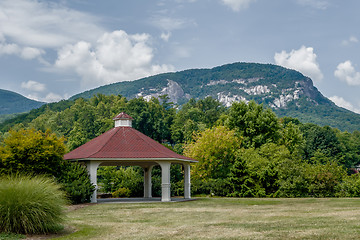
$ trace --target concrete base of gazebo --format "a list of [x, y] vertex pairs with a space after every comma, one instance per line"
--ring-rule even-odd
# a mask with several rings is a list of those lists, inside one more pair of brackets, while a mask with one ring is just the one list
[[[151, 198], [105, 198], [97, 199], [97, 203], [151, 203], [162, 202], [161, 198], [159, 197], [155, 197]], [[192, 199], [187, 199], [179, 197], [174, 197], [168, 202], [178, 202], [193, 201], [198, 199], [190, 198]]]

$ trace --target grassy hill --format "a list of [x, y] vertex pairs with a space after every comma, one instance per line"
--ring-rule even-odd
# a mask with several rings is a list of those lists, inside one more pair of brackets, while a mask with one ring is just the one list
[[0, 115], [6, 114], [10, 114], [26, 112], [39, 107], [43, 105], [44, 103], [29, 99], [17, 93], [11, 91], [0, 89]]

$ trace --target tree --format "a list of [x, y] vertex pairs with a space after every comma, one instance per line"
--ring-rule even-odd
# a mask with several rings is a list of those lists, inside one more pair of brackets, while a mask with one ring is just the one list
[[303, 136], [300, 130], [299, 126], [298, 126], [291, 122], [290, 122], [283, 128], [282, 129], [282, 136], [280, 140], [280, 144], [285, 145], [290, 152], [290, 153], [294, 153], [296, 151], [300, 152], [303, 148], [305, 143]]
[[238, 134], [244, 138], [243, 145], [248, 148], [253, 147], [257, 148], [266, 143], [277, 143], [279, 140], [281, 135], [280, 132], [280, 125], [277, 116], [269, 109], [264, 109], [262, 104], [260, 105], [254, 102], [255, 101], [251, 101], [247, 104], [244, 102], [239, 102], [233, 103], [229, 111], [228, 118], [224, 124], [230, 129], [234, 129]]
[[207, 179], [226, 178], [235, 159], [235, 155], [241, 144], [241, 139], [235, 136], [235, 132], [233, 130], [229, 130], [223, 126], [206, 129], [206, 130], [195, 135], [194, 142], [190, 143], [185, 146], [184, 154], [199, 161], [192, 169], [194, 178]]
[[41, 174], [45, 174], [56, 175], [59, 171], [61, 162], [65, 153], [64, 138], [59, 138], [54, 134], [49, 131], [43, 132], [32, 129], [30, 130], [21, 129], [17, 131], [11, 130], [8, 136], [4, 139], [3, 143], [0, 147], [0, 159], [2, 163], [1, 173], [12, 173], [19, 172]]
[[207, 97], [207, 98], [196, 101], [195, 99], [190, 99], [187, 103], [183, 105], [174, 118], [173, 124], [171, 127], [172, 138], [175, 142], [180, 143], [191, 141], [194, 133], [215, 126], [216, 121], [220, 118], [221, 114], [225, 112], [225, 108], [220, 102], [215, 99], [211, 97]]
[[304, 158], [309, 160], [317, 154], [317, 155], [321, 154], [329, 158], [336, 159], [339, 153], [341, 153], [341, 148], [340, 143], [338, 139], [334, 130], [328, 126], [323, 127], [313, 124], [308, 123], [303, 125], [300, 128], [303, 133], [304, 139], [305, 139]]
[[230, 171], [228, 179], [233, 187], [233, 195], [243, 197], [270, 197], [276, 196], [279, 186], [279, 179], [281, 176], [281, 167], [292, 158], [286, 147], [271, 143], [262, 145], [260, 148], [251, 148], [247, 149], [243, 148], [239, 151], [235, 162]]

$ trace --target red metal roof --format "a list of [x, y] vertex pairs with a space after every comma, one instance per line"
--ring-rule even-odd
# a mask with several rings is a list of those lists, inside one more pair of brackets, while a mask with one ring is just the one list
[[126, 119], [133, 120], [133, 118], [124, 112], [121, 112], [121, 113], [117, 115], [117, 116], [113, 118], [113, 120]]
[[185, 160], [194, 162], [198, 162], [196, 160], [177, 154], [166, 147], [131, 127], [116, 127], [95, 138], [65, 155], [64, 160], [89, 159], [97, 158], [102, 159], [160, 159], [168, 159]]

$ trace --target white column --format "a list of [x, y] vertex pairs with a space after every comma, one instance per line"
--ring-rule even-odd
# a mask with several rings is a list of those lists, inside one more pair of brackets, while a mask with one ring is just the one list
[[161, 167], [162, 171], [162, 197], [161, 201], [164, 202], [170, 202], [171, 200], [171, 192], [170, 173], [170, 169], [171, 163], [169, 162], [158, 162]]
[[190, 165], [189, 163], [185, 163], [183, 164], [184, 168], [184, 198], [186, 199], [190, 199], [191, 197], [191, 189], [190, 172]]
[[98, 190], [97, 181], [97, 169], [101, 162], [97, 161], [88, 161], [86, 164], [86, 166], [90, 176], [90, 180], [93, 185], [94, 185], [95, 189], [91, 197], [91, 201], [92, 203], [96, 203], [97, 201], [97, 188]]
[[144, 198], [152, 198], [152, 175], [151, 173], [153, 166], [148, 166], [150, 167], [143, 167], [144, 173]]

